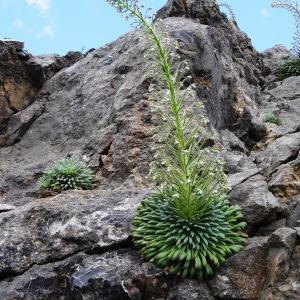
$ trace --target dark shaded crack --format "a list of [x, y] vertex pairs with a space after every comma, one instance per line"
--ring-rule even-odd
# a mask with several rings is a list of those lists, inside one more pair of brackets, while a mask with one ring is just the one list
[[293, 95], [288, 97], [284, 97], [282, 98], [289, 101], [294, 100], [300, 98], [300, 94], [295, 94]]
[[275, 172], [276, 173], [281, 166], [289, 163], [292, 162], [297, 159], [298, 156], [300, 152], [300, 150], [295, 151], [297, 152], [290, 154], [292, 155], [287, 158], [287, 159], [280, 163], [280, 165], [279, 165], [267, 175], [267, 183]]
[[119, 242], [115, 243], [111, 245], [103, 246], [99, 246], [97, 245], [93, 247], [80, 249], [71, 253], [66, 255], [59, 258], [49, 258], [46, 260], [42, 262], [36, 262], [31, 264], [25, 269], [21, 272], [8, 272], [0, 273], [0, 282], [2, 281], [6, 281], [10, 282], [11, 281], [16, 277], [24, 275], [24, 274], [30, 270], [35, 266], [45, 266], [56, 263], [62, 262], [77, 255], [81, 253], [88, 255], [94, 255], [96, 254], [101, 255], [107, 252], [120, 250], [123, 249], [133, 248], [132, 240], [130, 236], [128, 238]]
[[108, 156], [113, 142], [113, 141], [112, 139], [109, 143], [100, 153], [98, 168], [95, 170], [98, 171], [104, 166], [104, 162], [103, 161], [102, 156]]
[[20, 272], [12, 271], [11, 272], [7, 271], [0, 273], [0, 282], [4, 280], [9, 282], [13, 280], [14, 277], [20, 276], [27, 272], [29, 270], [37, 264], [33, 263], [26, 268]]
[[81, 248], [80, 250], [73, 252], [72, 253], [61, 257], [56, 259], [51, 259], [51, 258], [44, 262], [39, 262], [41, 263], [36, 262], [31, 264], [21, 272], [12, 272], [14, 271], [7, 273], [9, 272], [0, 273], [0, 281], [3, 280], [11, 281], [14, 277], [21, 276], [25, 273], [31, 269], [35, 266], [42, 266], [51, 264], [63, 261], [78, 254], [83, 251]]
[[130, 248], [134, 248], [132, 241], [132, 238], [129, 236], [128, 238], [119, 242], [115, 243], [111, 245], [103, 246], [99, 246], [97, 245], [88, 249], [84, 251], [85, 254], [90, 255], [96, 254], [101, 255], [107, 252], [112, 251], [116, 251], [121, 249]]
[[[233, 186], [232, 185], [232, 189], [236, 186], [237, 186], [243, 183], [249, 179], [257, 175], [258, 175], [258, 174], [263, 176], [262, 172], [260, 172], [262, 171], [258, 169], [257, 171], [250, 175], [245, 178]], [[235, 173], [234, 174], [230, 174], [230, 175], [234, 175], [239, 173]]]
[[25, 124], [20, 129], [17, 138], [16, 138], [14, 143], [16, 143], [20, 141], [21, 139], [29, 129], [34, 122], [42, 115], [45, 110], [45, 106], [42, 106], [42, 108], [40, 112], [39, 112], [35, 115]]
[[292, 129], [287, 131], [288, 132], [278, 134], [273, 138], [275, 139], [270, 140], [269, 143], [268, 143], [263, 147], [265, 148], [270, 144], [279, 139], [287, 135], [288, 135], [300, 132], [300, 123], [298, 126], [293, 128], [293, 131]]
[[6, 92], [4, 81], [1, 81], [2, 85], [2, 87], [4, 94], [4, 98], [5, 98], [10, 109], [15, 113], [19, 112], [18, 111], [12, 104], [10, 100], [9, 94], [7, 90]]
[[[21, 141], [21, 139], [26, 133], [30, 128], [33, 123], [39, 118], [42, 116], [45, 110], [45, 103], [42, 102], [40, 108], [38, 108], [28, 120], [23, 122], [21, 121], [17, 121], [21, 123], [15, 128], [16, 129], [12, 132], [8, 133], [7, 141], [5, 145], [2, 146], [7, 147], [15, 144]], [[22, 115], [23, 111], [22, 111], [21, 111], [17, 113]], [[11, 136], [15, 136], [13, 137], [10, 139]]]

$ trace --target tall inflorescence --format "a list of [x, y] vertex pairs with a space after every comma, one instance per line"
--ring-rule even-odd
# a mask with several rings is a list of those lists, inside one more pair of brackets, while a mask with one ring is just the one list
[[236, 18], [235, 13], [233, 9], [228, 3], [222, 2], [217, 4], [220, 6], [218, 7], [223, 7], [228, 11], [229, 15], [229, 16], [231, 20], [236, 22]]
[[289, 0], [277, 0], [273, 1], [272, 6], [274, 8], [282, 8], [286, 9], [294, 16], [296, 28], [296, 31], [294, 36], [293, 47], [292, 51], [296, 56], [300, 57], [300, 9], [298, 4], [297, 1]]
[[236, 22], [236, 18], [234, 10], [233, 10], [232, 6], [225, 2], [220, 2], [217, 0], [212, 0], [218, 5], [221, 9], [221, 7], [226, 9], [226, 10], [229, 15], [229, 19], [235, 22]]
[[[192, 78], [184, 76], [187, 72], [186, 65], [178, 64], [176, 51], [177, 45], [168, 36], [166, 28], [162, 29], [164, 25], [157, 22], [153, 24], [144, 15], [138, 1], [120, 0], [108, 0], [108, 2], [127, 17], [133, 17], [136, 21], [138, 26], [148, 37], [153, 49], [151, 53], [154, 63], [157, 84], [151, 87], [157, 94], [156, 106], [164, 108], [153, 111], [154, 117], [159, 117], [155, 135], [156, 146], [154, 160], [151, 164], [150, 176], [154, 187], [152, 195], [143, 200], [132, 223], [132, 234], [134, 243], [144, 258], [172, 274], [184, 277], [197, 278], [207, 278], [213, 274], [213, 269], [223, 263], [227, 256], [242, 249], [245, 241], [245, 236], [242, 231], [246, 225], [239, 207], [231, 205], [227, 198], [227, 182], [221, 162], [212, 148], [207, 147], [205, 126], [207, 120], [196, 115], [198, 108], [188, 101], [189, 89], [184, 92], [184, 87], [190, 83]], [[191, 83], [190, 90], [194, 88]]]

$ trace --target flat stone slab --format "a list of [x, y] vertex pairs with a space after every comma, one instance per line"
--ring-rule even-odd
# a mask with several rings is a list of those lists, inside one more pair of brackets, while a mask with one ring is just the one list
[[132, 191], [118, 189], [109, 191], [98, 190], [86, 191], [68, 191], [54, 197], [36, 200], [7, 213], [0, 215], [0, 279], [12, 275], [20, 274], [35, 264], [43, 264], [64, 258], [80, 251], [99, 251], [128, 242], [130, 235], [130, 225], [137, 206], [146, 194], [148, 190]]
[[3, 43], [13, 46], [16, 50], [20, 50], [24, 48], [24, 43], [25, 42], [16, 40], [5, 38], [4, 39], [0, 39], [0, 44]]

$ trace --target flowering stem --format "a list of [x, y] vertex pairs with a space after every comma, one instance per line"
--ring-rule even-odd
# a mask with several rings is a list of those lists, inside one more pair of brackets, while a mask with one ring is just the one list
[[[198, 127], [194, 130], [190, 130], [191, 121], [185, 111], [183, 104], [184, 98], [178, 96], [178, 92], [181, 86], [178, 71], [172, 72], [172, 57], [167, 45], [164, 44], [156, 30], [156, 27], [150, 23], [141, 11], [135, 0], [130, 1], [122, 0], [107, 0], [121, 12], [136, 19], [138, 24], [146, 30], [155, 46], [158, 54], [158, 65], [160, 66], [168, 93], [167, 97], [169, 115], [167, 125], [168, 141], [169, 145], [165, 145], [164, 154], [172, 152], [172, 158], [166, 157], [170, 165], [171, 172], [165, 175], [165, 169], [161, 166], [159, 172], [161, 175], [161, 179], [167, 187], [169, 194], [174, 193], [168, 199], [183, 218], [188, 220], [192, 219], [197, 209], [199, 210], [207, 205], [208, 200], [199, 201], [199, 196], [196, 195], [199, 184], [199, 177], [202, 173], [208, 174], [211, 165], [208, 161], [200, 172], [197, 163], [201, 156], [198, 138], [194, 136], [197, 134]], [[210, 188], [215, 186], [214, 181], [208, 176], [206, 183], [201, 185], [204, 187], [209, 186]], [[206, 199], [210, 199], [209, 195]]]

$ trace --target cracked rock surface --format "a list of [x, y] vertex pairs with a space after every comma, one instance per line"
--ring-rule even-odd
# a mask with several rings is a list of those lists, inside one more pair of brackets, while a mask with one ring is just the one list
[[[229, 199], [241, 206], [248, 224], [247, 231], [249, 238], [244, 250], [232, 256], [215, 272], [215, 276], [207, 282], [180, 279], [143, 261], [131, 243], [130, 225], [138, 204], [150, 193], [146, 176], [152, 159], [152, 129], [150, 84], [155, 81], [148, 52], [149, 43], [138, 31], [134, 31], [101, 48], [90, 51], [86, 54], [70, 53], [64, 57], [50, 56], [31, 57], [26, 61], [19, 60], [16, 50], [23, 43], [0, 43], [0, 300], [46, 299], [82, 300], [157, 299], [179, 300], [202, 299], [210, 300], [217, 299], [300, 299], [300, 187], [299, 160], [300, 138], [300, 77], [294, 77], [278, 82], [274, 73], [279, 60], [289, 58], [288, 51], [280, 46], [261, 54], [254, 49], [248, 37], [221, 13], [213, 0], [185, 1], [169, 0], [157, 16], [157, 22], [168, 29], [172, 38], [178, 40], [180, 56], [189, 62], [193, 81], [197, 84], [192, 101], [203, 101], [205, 108], [203, 112], [210, 120], [209, 128], [213, 136], [211, 143], [220, 150], [231, 189]], [[36, 190], [37, 179], [49, 163], [65, 157], [77, 157], [83, 160], [92, 168], [100, 182], [99, 187], [89, 191], [69, 191], [58, 194], [38, 194]], [[277, 114], [282, 120], [282, 126], [263, 122], [265, 113]]]

